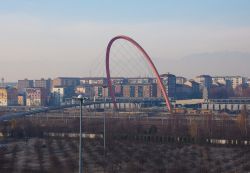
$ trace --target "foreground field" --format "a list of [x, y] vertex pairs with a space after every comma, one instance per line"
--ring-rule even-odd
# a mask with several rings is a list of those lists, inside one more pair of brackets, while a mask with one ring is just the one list
[[[102, 141], [96, 140], [85, 140], [84, 145], [84, 167], [85, 173], [143, 173], [180, 173], [190, 172], [194, 173], [211, 172], [218, 173], [222, 172], [229, 173], [246, 173], [250, 172], [250, 147], [234, 147], [208, 146], [189, 144], [165, 144], [147, 143], [124, 141], [113, 141], [109, 143], [105, 157], [102, 145]], [[45, 139], [34, 138], [27, 141], [10, 141], [5, 145], [6, 149], [1, 151], [0, 158], [0, 173], [10, 173], [19, 172], [24, 173], [33, 172], [54, 173], [59, 172], [61, 173], [78, 172], [78, 141], [73, 139], [66, 138], [62, 139], [53, 139], [49, 138]]]

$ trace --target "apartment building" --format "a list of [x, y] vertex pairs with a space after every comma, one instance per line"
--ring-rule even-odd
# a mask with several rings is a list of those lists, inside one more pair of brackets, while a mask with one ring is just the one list
[[0, 106], [17, 106], [18, 102], [17, 96], [18, 96], [17, 90], [16, 88], [6, 87], [0, 87]]
[[32, 80], [25, 79], [23, 80], [18, 80], [17, 87], [19, 95], [20, 94], [24, 94], [26, 89], [26, 88], [30, 88], [34, 87], [34, 81]]
[[[162, 82], [166, 90], [166, 92], [168, 96], [168, 97], [173, 98], [176, 96], [176, 76], [172, 74], [168, 73], [160, 75]], [[158, 87], [157, 92], [157, 97], [162, 97], [162, 93], [160, 88], [158, 85], [157, 89]]]
[[196, 77], [195, 77], [194, 81], [198, 83], [199, 83], [201, 91], [202, 90], [205, 88], [209, 89], [210, 87], [211, 89], [212, 83], [212, 77], [208, 75], [201, 75]]
[[38, 88], [34, 87], [32, 88], [27, 88], [26, 91], [26, 105], [29, 106], [46, 106], [47, 104], [47, 96], [46, 89], [44, 88]]
[[52, 80], [50, 79], [46, 79], [42, 78], [39, 80], [35, 80], [34, 83], [34, 87], [44, 88], [48, 91], [46, 92], [50, 92], [52, 85]]
[[247, 82], [247, 79], [245, 77], [239, 76], [214, 76], [216, 77], [212, 77], [213, 81], [229, 81], [231, 85], [231, 86], [233, 89], [237, 88], [237, 86], [244, 84], [248, 83]]
[[75, 87], [79, 85], [80, 83], [80, 78], [68, 77], [59, 77], [54, 79], [53, 78], [52, 87], [60, 86], [65, 87]]

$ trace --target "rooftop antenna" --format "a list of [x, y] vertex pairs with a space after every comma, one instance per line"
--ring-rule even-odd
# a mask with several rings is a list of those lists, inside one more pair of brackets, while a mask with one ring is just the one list
[[3, 88], [5, 84], [4, 83], [4, 78], [2, 76], [1, 81], [1, 85]]

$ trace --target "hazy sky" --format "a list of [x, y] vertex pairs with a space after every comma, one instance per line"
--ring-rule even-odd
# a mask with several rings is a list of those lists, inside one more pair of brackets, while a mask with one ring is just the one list
[[[208, 73], [214, 75], [244, 75], [250, 77], [250, 69], [246, 65], [250, 58], [250, 0], [140, 0], [67, 0], [0, 0], [0, 77], [4, 77], [8, 81], [14, 81], [18, 79], [65, 76], [87, 76], [95, 59], [104, 51], [109, 40], [113, 37], [121, 34], [130, 36], [139, 42], [149, 53], [161, 73], [168, 72], [189, 77], [203, 73]], [[236, 61], [238, 69], [234, 67]], [[189, 64], [193, 68], [188, 68]]]

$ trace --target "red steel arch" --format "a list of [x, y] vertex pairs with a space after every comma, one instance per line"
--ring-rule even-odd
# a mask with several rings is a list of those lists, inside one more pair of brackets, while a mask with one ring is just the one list
[[146, 52], [136, 41], [131, 38], [127, 36], [120, 35], [113, 38], [112, 38], [108, 44], [106, 51], [106, 72], [108, 85], [113, 104], [115, 109], [117, 109], [117, 105], [115, 99], [115, 95], [112, 86], [110, 74], [110, 65], [109, 67], [110, 52], [112, 45], [116, 40], [121, 39], [125, 40], [131, 43], [142, 53], [149, 64], [153, 72], [157, 79], [157, 82], [161, 90], [166, 103], [166, 106], [169, 111], [171, 111], [171, 105], [168, 97], [164, 86], [161, 80], [158, 72], [154, 64], [149, 56]]

